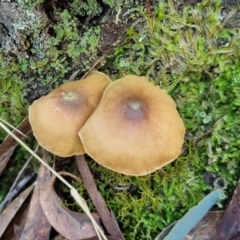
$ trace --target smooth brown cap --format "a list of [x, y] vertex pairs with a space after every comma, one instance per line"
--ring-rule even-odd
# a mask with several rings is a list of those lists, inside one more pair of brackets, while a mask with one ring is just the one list
[[172, 161], [178, 157], [181, 151], [184, 139], [185, 129], [184, 124], [178, 113], [174, 100], [163, 90], [149, 82], [143, 77], [129, 75], [111, 83], [106, 89], [98, 106], [94, 112], [81, 129], [79, 134], [87, 154], [91, 156], [98, 163], [114, 171], [128, 175], [137, 175], [135, 176], [145, 175], [159, 169]]
[[40, 145], [49, 151], [59, 156], [64, 157], [85, 153], [84, 149], [78, 135], [78, 133], [82, 126], [98, 105], [103, 93], [104, 89], [109, 85], [111, 81], [109, 77], [102, 73], [94, 70], [87, 78], [80, 80], [66, 83], [60, 86], [47, 95], [35, 100], [29, 108], [29, 120], [35, 137]]

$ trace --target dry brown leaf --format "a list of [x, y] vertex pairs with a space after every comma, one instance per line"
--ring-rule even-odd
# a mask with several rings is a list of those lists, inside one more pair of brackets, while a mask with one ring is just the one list
[[22, 232], [20, 240], [45, 240], [49, 239], [49, 238], [51, 227], [43, 213], [40, 203], [39, 197], [41, 188], [50, 177], [50, 172], [47, 168], [42, 165], [41, 165], [33, 194], [31, 201], [29, 212], [28, 216], [27, 221]]
[[209, 211], [204, 217], [188, 234], [185, 238], [184, 240], [209, 240], [211, 235], [215, 228], [217, 224], [221, 218], [224, 212], [225, 211]]
[[[52, 239], [55, 240], [68, 240], [68, 239], [60, 235], [59, 235], [54, 238]], [[106, 236], [108, 240], [122, 240], [120, 238], [116, 238], [111, 236]], [[85, 239], [86, 240], [98, 240], [100, 239], [96, 236], [97, 237], [93, 237]]]
[[[107, 239], [110, 240], [122, 240], [122, 238], [118, 238], [110, 236], [107, 236]], [[98, 240], [98, 237], [92, 237], [94, 238], [89, 238], [85, 240]]]
[[26, 222], [28, 213], [29, 211], [30, 202], [31, 198], [31, 194], [29, 194], [29, 195], [20, 208], [17, 213], [12, 220], [8, 226], [1, 239], [5, 239], [18, 240], [20, 239], [22, 231]]
[[21, 236], [24, 226], [22, 227], [18, 225], [14, 225], [14, 239], [15, 239], [19, 240]]
[[[15, 139], [10, 136], [7, 136], [4, 140], [0, 146], [0, 176], [1, 174], [5, 168], [12, 154], [15, 149], [19, 144]], [[20, 124], [17, 128], [19, 131], [26, 135], [31, 132], [31, 127], [28, 120], [28, 117], [26, 117]], [[19, 133], [16, 130], [12, 132], [18, 136], [22, 141], [25, 137]]]
[[[73, 239], [86, 239], [91, 237], [96, 236], [95, 230], [90, 220], [86, 214], [74, 212], [70, 210], [62, 204], [61, 200], [54, 190], [54, 183], [56, 178], [54, 175], [44, 186], [41, 191], [40, 198], [40, 202], [44, 213], [49, 222], [56, 230], [58, 232], [66, 238], [70, 240]], [[65, 174], [59, 173], [62, 175], [67, 175]]]
[[51, 240], [68, 240], [66, 238], [61, 235], [58, 235]]
[[8, 206], [1, 214], [0, 217], [0, 240], [2, 236], [9, 224], [12, 220], [15, 215], [26, 199], [29, 195], [32, 190], [34, 185], [31, 185], [23, 192], [11, 203]]
[[124, 239], [116, 219], [112, 211], [109, 210], [104, 199], [101, 194], [98, 190], [95, 183], [87, 164], [83, 155], [79, 156], [76, 156], [76, 160], [78, 167], [79, 171], [81, 174], [84, 184], [86, 187], [88, 193], [93, 203], [96, 208], [99, 215], [105, 227], [110, 235], [116, 237], [120, 239]]
[[213, 240], [233, 240], [240, 236], [240, 204], [239, 206], [240, 198], [240, 180], [239, 180], [231, 201], [228, 207], [220, 221], [210, 239]]

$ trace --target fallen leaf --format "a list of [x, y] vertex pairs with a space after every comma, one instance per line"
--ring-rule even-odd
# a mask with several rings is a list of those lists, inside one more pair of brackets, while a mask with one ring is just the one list
[[184, 240], [210, 240], [210, 237], [216, 226], [223, 215], [224, 213], [224, 211], [209, 211], [204, 217], [189, 233], [185, 238]]
[[167, 233], [163, 235], [161, 232], [155, 239], [156, 240], [177, 240], [184, 239], [187, 235], [196, 225], [204, 216], [209, 210], [219, 199], [221, 194], [222, 194], [222, 190], [220, 189], [216, 189], [203, 198], [197, 205], [192, 208], [179, 220], [175, 223], [173, 225], [172, 223], [170, 228], [167, 228]]
[[17, 197], [14, 201], [10, 203], [6, 209], [1, 213], [0, 218], [0, 239], [11, 221], [26, 199], [28, 197], [34, 186], [35, 185], [31, 185]]
[[66, 238], [61, 235], [58, 235], [51, 240], [68, 240]]
[[[0, 146], [0, 176], [1, 174], [5, 168], [11, 156], [15, 149], [19, 144], [15, 139], [10, 136], [7, 136], [4, 140]], [[31, 127], [29, 123], [28, 117], [26, 117], [20, 124], [17, 128], [19, 131], [23, 133], [24, 135], [23, 135], [18, 132], [15, 130], [12, 132], [16, 135], [22, 140], [25, 138], [24, 134], [25, 136], [26, 135], [31, 132]]]
[[[51, 240], [68, 240], [68, 239], [60, 235], [57, 236]], [[110, 236], [106, 236], [108, 240], [120, 240], [122, 239], [118, 238]], [[86, 240], [98, 240], [100, 239], [96, 236], [97, 237], [93, 237], [85, 239]]]
[[12, 200], [13, 199], [23, 191], [29, 184], [35, 178], [36, 174], [35, 172], [29, 173], [31, 174], [27, 174], [19, 181], [22, 175], [21, 170], [18, 174], [18, 175], [10, 189], [4, 200], [1, 202], [0, 207], [0, 212], [2, 212], [9, 204]]
[[[70, 240], [73, 239], [87, 239], [96, 236], [95, 230], [90, 220], [86, 214], [82, 213], [73, 212], [63, 205], [61, 200], [54, 190], [54, 184], [56, 177], [54, 176], [48, 180], [44, 186], [41, 191], [40, 198], [40, 202], [44, 213], [49, 222], [56, 230], [58, 232], [66, 238]], [[60, 172], [59, 174], [63, 175], [67, 175], [67, 173]]]
[[22, 231], [26, 222], [30, 204], [31, 194], [29, 194], [29, 195], [20, 208], [17, 213], [12, 220], [8, 226], [1, 239], [5, 239], [18, 240], [20, 239]]
[[23, 228], [25, 227], [18, 226], [16, 223], [13, 228], [14, 230], [14, 235], [16, 236], [13, 236], [17, 239], [20, 239], [22, 234]]
[[161, 233], [159, 234], [155, 240], [164, 240], [164, 239], [169, 233], [175, 225], [177, 222], [178, 221], [176, 221], [172, 223], [163, 229]]
[[20, 239], [24, 226], [22, 229], [22, 227], [18, 225], [14, 225], [14, 236], [15, 234], [14, 238], [18, 240], [19, 239]]
[[35, 188], [32, 197], [28, 216], [27, 221], [22, 232], [20, 240], [45, 240], [49, 239], [49, 238], [51, 227], [44, 214], [40, 205], [40, 202], [39, 197], [41, 188], [50, 177], [50, 171], [43, 165], [41, 165], [36, 182]]
[[240, 208], [239, 204], [240, 200], [240, 180], [239, 180], [230, 203], [219, 223], [215, 229], [215, 230], [210, 239], [213, 240], [231, 240], [235, 239], [240, 236]]
[[[107, 239], [110, 240], [123, 240], [121, 238], [117, 238], [112, 236], [107, 236]], [[87, 240], [99, 240], [99, 238], [98, 237], [95, 237], [86, 239]]]
[[81, 156], [76, 156], [76, 160], [78, 167], [79, 171], [81, 174], [84, 184], [89, 195], [93, 203], [96, 208], [99, 215], [105, 227], [110, 235], [121, 239], [125, 239], [124, 238], [122, 234], [117, 221], [112, 211], [109, 210], [105, 201], [101, 194], [98, 190], [95, 183], [87, 164], [83, 155], [79, 155]]

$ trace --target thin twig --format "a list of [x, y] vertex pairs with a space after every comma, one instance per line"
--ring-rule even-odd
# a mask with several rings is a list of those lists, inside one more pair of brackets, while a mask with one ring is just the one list
[[74, 81], [76, 77], [80, 70], [80, 69], [76, 71], [70, 76], [70, 79], [69, 77], [68, 82], [73, 81]]
[[87, 72], [83, 75], [82, 79], [86, 77], [98, 64], [106, 58], [106, 55], [104, 55], [98, 59]]
[[33, 173], [29, 174], [20, 181], [14, 186], [14, 188], [5, 199], [4, 202], [1, 203], [0, 208], [0, 213], [5, 209], [6, 209], [11, 202], [15, 196], [19, 195], [22, 191], [32, 180], [36, 175], [36, 173], [32, 172]]
[[[199, 140], [200, 140], [207, 135], [211, 133], [214, 129], [211, 129], [207, 131], [201, 135], [195, 138], [194, 137], [193, 144], [197, 144]], [[182, 150], [180, 154], [180, 156], [187, 150], [187, 146], [183, 146]]]
[[[30, 162], [32, 160], [33, 156], [31, 155], [23, 166], [21, 170], [19, 172], [15, 180], [10, 189], [3, 202], [1, 203], [0, 207], [0, 211], [1, 213], [3, 209], [7, 207], [8, 203], [12, 200], [11, 198], [13, 197], [9, 197], [13, 194], [11, 194], [14, 189], [18, 183], [20, 178]], [[39, 147], [39, 144], [34, 151], [36, 153], [38, 151]]]
[[153, 18], [154, 17], [152, 11], [151, 12], [151, 7], [150, 0], [146, 0], [146, 5], [147, 11], [151, 18]]
[[211, 129], [207, 131], [201, 135], [195, 138], [193, 142], [195, 144], [202, 138], [211, 133], [214, 129]]

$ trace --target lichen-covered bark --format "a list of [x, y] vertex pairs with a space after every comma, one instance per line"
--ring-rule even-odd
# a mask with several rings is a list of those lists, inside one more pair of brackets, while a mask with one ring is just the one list
[[7, 50], [12, 53], [18, 54], [23, 53], [29, 49], [31, 44], [35, 43], [31, 41], [36, 39], [37, 35], [40, 35], [44, 28], [47, 28], [48, 20], [44, 12], [40, 12], [34, 9], [32, 10], [27, 10], [20, 7], [17, 3], [4, 2], [0, 4], [0, 46], [0, 50], [3, 49]]
[[[94, 10], [92, 9], [86, 10], [87, 5], [80, 11], [80, 5], [74, 9], [72, 3], [65, 1], [45, 1], [34, 9], [26, 9], [16, 3], [12, 3], [6, 2], [0, 3], [0, 53], [6, 59], [14, 59], [14, 61], [19, 63], [18, 75], [21, 80], [26, 83], [25, 92], [27, 99], [31, 102], [36, 99], [45, 94], [68, 78], [74, 70], [80, 69], [79, 76], [82, 76], [92, 65], [97, 60], [102, 56], [111, 54], [114, 48], [122, 43], [125, 37], [126, 30], [139, 18], [139, 11], [133, 10], [141, 5], [144, 6], [143, 2], [133, 1], [117, 1], [115, 6], [111, 6], [101, 1], [96, 5], [100, 9]], [[93, 11], [90, 15], [88, 11]], [[78, 0], [72, 1], [77, 2]]]
[[[113, 1], [112, 5], [107, 4], [109, 1], [100, 1], [94, 0], [88, 1], [89, 7], [87, 4], [81, 5], [79, 0], [66, 1], [44, 1], [32, 9], [24, 7], [18, 3], [8, 2], [0, 2], [0, 59], [5, 59], [0, 65], [2, 73], [2, 78], [8, 79], [7, 75], [13, 71], [18, 77], [17, 81], [21, 81], [25, 83], [24, 96], [31, 102], [50, 91], [69, 77], [74, 70], [80, 69], [78, 77], [82, 76], [92, 65], [96, 61], [103, 56], [109, 56], [117, 46], [121, 45], [125, 38], [127, 29], [133, 25], [141, 31], [146, 26], [144, 21], [139, 21], [142, 17], [140, 13], [140, 8], [145, 9], [149, 15], [148, 8], [144, 0], [135, 1], [131, 0]], [[240, 19], [238, 10], [233, 17], [227, 21], [226, 26], [231, 27], [239, 26]], [[224, 7], [223, 17], [228, 14], [238, 1], [228, 1], [223, 1]]]

